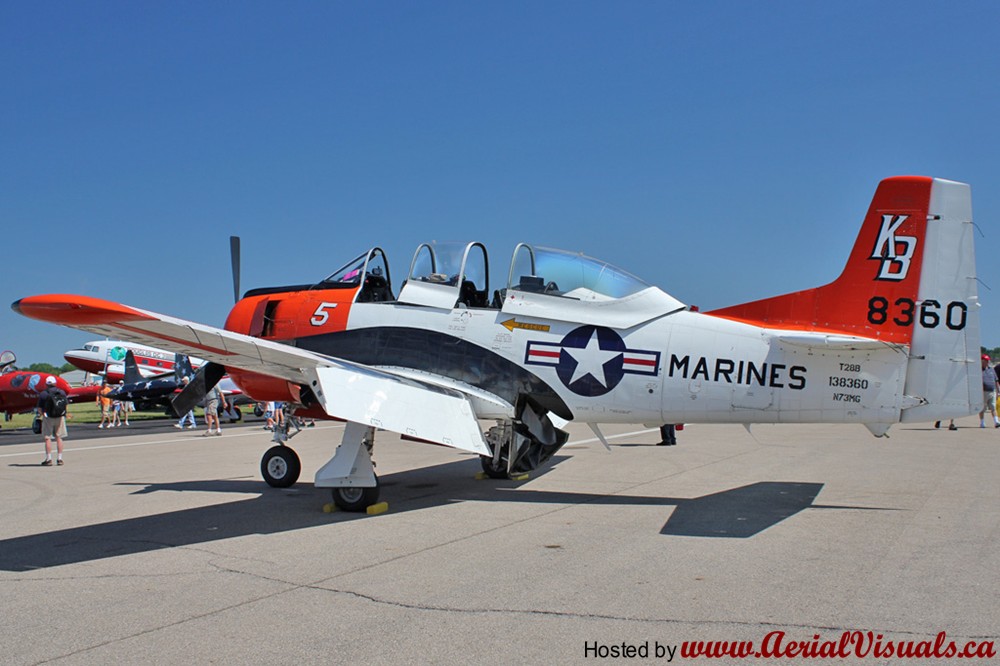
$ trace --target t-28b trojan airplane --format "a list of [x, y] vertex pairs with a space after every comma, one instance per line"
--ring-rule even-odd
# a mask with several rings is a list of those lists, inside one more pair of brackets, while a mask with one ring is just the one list
[[[923, 177], [894, 177], [880, 183], [842, 275], [825, 286], [707, 312], [695, 312], [670, 295], [613, 266], [585, 256], [521, 244], [515, 248], [503, 286], [491, 292], [487, 249], [482, 243], [419, 245], [397, 295], [384, 251], [375, 246], [317, 284], [250, 290], [233, 308], [223, 330], [95, 298], [70, 295], [42, 295], [20, 299], [11, 307], [25, 316], [207, 358], [201, 391], [225, 372], [253, 399], [291, 402], [301, 414], [348, 421], [340, 446], [315, 477], [316, 487], [332, 487], [337, 505], [357, 511], [376, 501], [379, 487], [371, 461], [376, 428], [477, 453], [491, 477], [523, 472], [545, 463], [565, 442], [564, 419], [589, 423], [600, 437], [599, 423], [861, 423], [879, 437], [894, 423], [932, 421], [971, 414], [981, 409], [979, 326], [970, 190], [966, 184]], [[275, 487], [293, 484], [301, 471], [297, 455], [281, 443], [267, 451], [260, 466], [266, 481]], [[484, 435], [479, 420], [496, 420]]]

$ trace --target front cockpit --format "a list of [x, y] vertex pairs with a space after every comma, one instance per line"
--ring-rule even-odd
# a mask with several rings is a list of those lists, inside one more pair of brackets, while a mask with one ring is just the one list
[[6, 374], [13, 371], [16, 360], [15, 354], [11, 351], [7, 350], [0, 353], [0, 374]]
[[354, 302], [377, 302], [394, 300], [391, 284], [388, 261], [383, 250], [379, 247], [375, 247], [351, 260], [339, 269], [315, 285], [310, 289], [332, 289], [361, 287]]

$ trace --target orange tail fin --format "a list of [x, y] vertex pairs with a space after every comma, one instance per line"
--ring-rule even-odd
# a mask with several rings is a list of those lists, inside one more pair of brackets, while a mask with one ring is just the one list
[[880, 182], [844, 271], [835, 281], [824, 286], [716, 310], [707, 314], [776, 329], [858, 336], [897, 345], [907, 354], [904, 393], [919, 404], [903, 411], [902, 421], [932, 420], [972, 413], [982, 408], [979, 319], [970, 189], [967, 184], [922, 177], [893, 177]]
[[844, 270], [836, 280], [824, 286], [715, 310], [708, 314], [774, 328], [849, 334], [907, 344], [911, 342], [915, 322], [919, 317], [917, 303], [923, 263], [927, 225], [933, 179], [925, 177], [897, 177], [883, 180], [877, 190]]

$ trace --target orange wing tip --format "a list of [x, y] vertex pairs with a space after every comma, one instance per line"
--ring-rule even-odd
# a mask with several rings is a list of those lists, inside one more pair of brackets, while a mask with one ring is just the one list
[[12, 310], [26, 317], [42, 321], [68, 326], [99, 325], [125, 321], [146, 320], [151, 319], [148, 315], [129, 307], [109, 301], [83, 296], [60, 294], [25, 297], [11, 304]]

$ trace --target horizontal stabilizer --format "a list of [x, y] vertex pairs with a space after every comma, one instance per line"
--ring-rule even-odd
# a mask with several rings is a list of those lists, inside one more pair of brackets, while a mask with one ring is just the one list
[[895, 346], [884, 341], [868, 338], [827, 334], [790, 333], [777, 335], [777, 339], [787, 345], [808, 348], [838, 350], [880, 350]]

